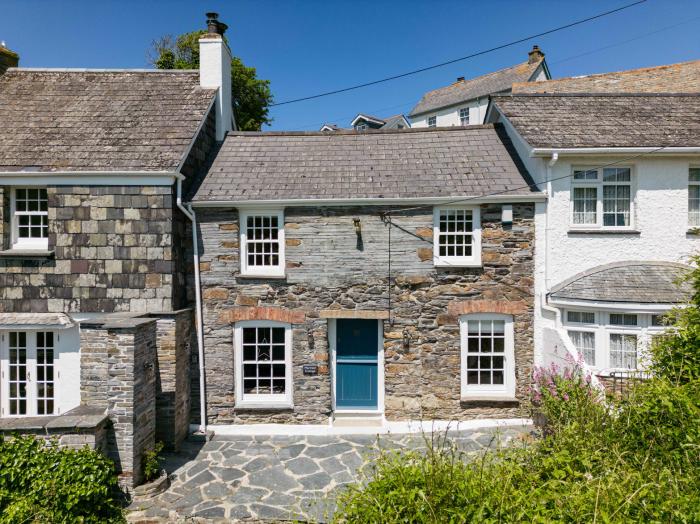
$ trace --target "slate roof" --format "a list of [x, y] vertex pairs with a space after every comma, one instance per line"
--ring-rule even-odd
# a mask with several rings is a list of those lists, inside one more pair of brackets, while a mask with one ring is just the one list
[[522, 94], [492, 97], [492, 103], [513, 125], [517, 131], [532, 147], [553, 148], [622, 147], [681, 147], [700, 146], [700, 94]]
[[639, 93], [643, 92], [656, 93], [683, 93], [700, 92], [700, 60], [614, 72], [588, 75], [535, 82], [525, 82], [513, 84], [512, 93], [609, 93], [614, 92]]
[[0, 313], [0, 327], [5, 328], [12, 328], [18, 326], [49, 326], [59, 328], [68, 328], [73, 326], [74, 322], [68, 315], [61, 313]]
[[689, 268], [685, 265], [667, 262], [651, 262], [629, 261], [600, 266], [579, 274], [554, 287], [549, 296], [558, 299], [604, 302], [650, 304], [673, 304], [687, 302], [692, 294], [692, 287], [686, 282], [679, 286], [676, 282]]
[[173, 170], [178, 167], [215, 94], [215, 90], [200, 88], [198, 71], [35, 70], [10, 68], [0, 79], [0, 171], [12, 171], [27, 168], [36, 171], [132, 171]]
[[432, 128], [395, 130], [318, 132], [299, 132], [229, 133], [203, 183], [194, 196], [193, 202], [310, 199], [391, 198], [419, 198], [449, 196], [476, 196], [498, 191], [510, 191], [509, 195], [531, 195], [532, 191], [526, 187], [530, 180], [502, 126], [493, 124], [466, 128]]
[[421, 114], [457, 104], [480, 97], [502, 92], [509, 91], [515, 82], [527, 82], [545, 59], [541, 58], [532, 63], [526, 62], [488, 74], [471, 79], [454, 83], [448, 86], [425, 93], [421, 99], [408, 116], [413, 117]]

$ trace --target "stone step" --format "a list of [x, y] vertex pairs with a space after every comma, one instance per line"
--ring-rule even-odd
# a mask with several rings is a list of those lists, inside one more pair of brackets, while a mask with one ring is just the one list
[[334, 413], [332, 423], [333, 427], [380, 427], [384, 425], [384, 418], [382, 414], [352, 413]]

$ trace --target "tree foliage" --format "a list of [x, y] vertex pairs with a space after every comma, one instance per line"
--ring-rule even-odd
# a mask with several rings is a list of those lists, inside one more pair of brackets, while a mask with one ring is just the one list
[[[269, 80], [259, 79], [255, 68], [246, 66], [239, 57], [233, 56], [231, 63], [232, 91], [233, 109], [238, 129], [245, 131], [259, 131], [263, 125], [270, 125], [272, 120], [269, 116], [269, 108], [273, 101]], [[207, 31], [201, 30], [183, 34], [177, 37], [166, 36], [154, 41], [149, 58], [152, 64], [159, 69], [199, 69], [199, 37]]]

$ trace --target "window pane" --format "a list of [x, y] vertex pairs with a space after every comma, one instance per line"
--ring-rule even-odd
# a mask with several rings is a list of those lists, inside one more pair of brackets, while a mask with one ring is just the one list
[[467, 320], [466, 346], [467, 356], [465, 361], [466, 367], [463, 371], [466, 375], [468, 385], [502, 385], [504, 381], [503, 372], [505, 364], [505, 320]]
[[610, 181], [629, 182], [631, 178], [630, 177], [630, 168], [605, 168], [603, 171], [603, 182]]
[[584, 323], [591, 324], [595, 322], [595, 315], [593, 312], [571, 311], [567, 311], [567, 321], [571, 323]]
[[593, 187], [575, 187], [573, 191], [573, 224], [596, 224], [597, 220], [596, 205], [597, 207], [597, 188]]
[[572, 342], [576, 348], [583, 357], [585, 363], [589, 365], [595, 365], [595, 332], [589, 332], [569, 331], [568, 333]]
[[284, 394], [286, 390], [286, 366], [285, 327], [261, 327], [247, 327], [242, 329], [243, 363], [241, 369], [243, 384], [243, 392], [247, 395], [259, 395]]
[[617, 325], [636, 326], [638, 325], [637, 316], [636, 314], [610, 314], [610, 325]]
[[690, 168], [689, 171], [689, 181], [694, 182], [700, 182], [700, 168]]
[[625, 334], [610, 334], [610, 364], [612, 367], [626, 369], [637, 369], [637, 336]]
[[277, 216], [266, 215], [247, 217], [246, 240], [246, 245], [248, 266], [271, 267], [278, 266], [280, 261], [278, 255], [280, 250], [279, 239], [279, 220]]
[[27, 345], [26, 332], [11, 332], [9, 335], [8, 361], [9, 375], [9, 394], [8, 398], [9, 402], [9, 415], [27, 415]]
[[453, 257], [470, 257], [472, 253], [473, 217], [471, 210], [459, 209], [445, 209], [440, 210], [439, 219], [438, 251], [440, 256]]
[[630, 225], [630, 185], [603, 185], [603, 226], [613, 226], [617, 227]]
[[688, 188], [688, 202], [689, 224], [691, 226], [700, 226], [700, 185], [694, 185], [690, 184]]
[[597, 170], [593, 169], [594, 170], [574, 170], [574, 180], [597, 180]]

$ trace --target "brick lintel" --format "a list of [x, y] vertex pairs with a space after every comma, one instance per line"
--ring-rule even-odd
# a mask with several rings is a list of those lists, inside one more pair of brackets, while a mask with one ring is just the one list
[[464, 301], [453, 301], [448, 304], [448, 312], [450, 316], [457, 317], [461, 315], [476, 313], [493, 313], [514, 315], [526, 313], [528, 310], [528, 303], [522, 300], [518, 301], [479, 300], [468, 300]]
[[220, 322], [233, 323], [248, 320], [264, 320], [275, 321], [293, 324], [303, 323], [306, 318], [304, 310], [282, 308], [278, 307], [256, 307], [238, 306], [223, 311], [219, 316]]

